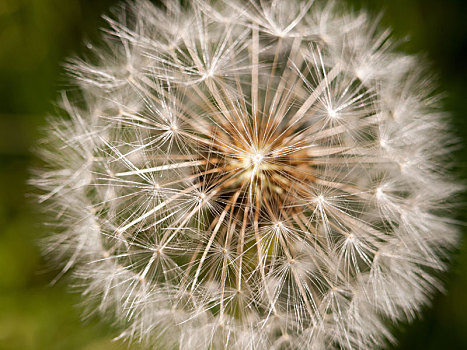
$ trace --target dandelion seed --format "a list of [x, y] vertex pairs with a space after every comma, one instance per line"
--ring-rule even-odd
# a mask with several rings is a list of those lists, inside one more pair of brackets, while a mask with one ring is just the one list
[[435, 276], [446, 268], [449, 250], [457, 243], [457, 229], [446, 213], [461, 188], [448, 174], [447, 158], [453, 145], [431, 83], [415, 58], [396, 52], [389, 31], [381, 31], [365, 12], [342, 14], [332, 2], [304, 0], [276, 1], [193, 1], [183, 7], [179, 1], [164, 1], [165, 7], [156, 7], [146, 0], [139, 0], [123, 5], [115, 19], [107, 18], [106, 49], [91, 46], [94, 60], [73, 60], [67, 67], [82, 92], [71, 101], [64, 93], [63, 108], [70, 118], [53, 120], [50, 135], [41, 152], [47, 163], [32, 181], [42, 192], [39, 201], [53, 213], [58, 233], [45, 241], [45, 252], [64, 265], [59, 277], [72, 270], [90, 311], [115, 318], [123, 328], [121, 338], [142, 342], [159, 349], [376, 349], [393, 340], [386, 322], [412, 319], [440, 285]]

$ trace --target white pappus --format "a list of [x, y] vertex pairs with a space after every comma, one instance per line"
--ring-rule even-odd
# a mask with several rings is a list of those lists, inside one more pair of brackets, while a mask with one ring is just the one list
[[108, 23], [101, 47], [90, 45], [87, 57], [72, 59], [66, 66], [78, 89], [63, 94], [62, 105], [67, 118], [53, 118], [47, 139], [39, 148], [45, 164], [30, 181], [42, 191], [38, 199], [51, 215], [56, 232], [44, 241], [45, 252], [63, 266], [58, 277], [70, 271], [88, 309], [116, 321], [124, 337], [160, 349], [376, 349], [394, 340], [388, 328], [391, 322], [412, 319], [435, 291], [442, 288], [436, 276], [446, 268], [450, 249], [457, 244], [457, 229], [448, 212], [460, 187], [449, 175], [449, 154], [456, 145], [451, 136], [431, 80], [416, 57], [397, 52], [389, 30], [384, 30], [364, 12], [349, 13], [330, 1], [196, 0], [183, 5], [178, 1], [166, 0], [159, 7], [146, 0], [135, 0], [122, 5]]

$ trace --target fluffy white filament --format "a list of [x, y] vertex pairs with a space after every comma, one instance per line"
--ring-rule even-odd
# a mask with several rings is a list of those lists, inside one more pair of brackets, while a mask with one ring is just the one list
[[452, 144], [430, 82], [414, 57], [395, 52], [388, 31], [382, 31], [364, 14], [343, 14], [331, 3], [293, 0], [281, 1], [192, 1], [185, 8], [177, 1], [166, 0], [162, 8], [140, 0], [123, 7], [109, 23], [103, 48], [92, 48], [88, 58], [72, 60], [67, 67], [80, 88], [78, 94], [63, 97], [63, 107], [70, 118], [53, 120], [51, 134], [41, 151], [47, 163], [33, 181], [43, 192], [40, 199], [53, 214], [58, 233], [46, 240], [45, 248], [63, 265], [62, 274], [72, 269], [90, 310], [111, 316], [123, 329], [122, 337], [144, 341], [158, 349], [376, 349], [392, 339], [387, 322], [412, 319], [434, 290], [441, 288], [435, 275], [446, 267], [447, 252], [456, 242], [456, 228], [444, 214], [459, 187], [445, 174]]

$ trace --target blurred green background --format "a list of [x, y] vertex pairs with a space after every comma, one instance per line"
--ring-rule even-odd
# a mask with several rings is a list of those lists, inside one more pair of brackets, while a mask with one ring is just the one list
[[[45, 124], [45, 117], [52, 112], [60, 90], [67, 88], [68, 82], [61, 65], [66, 58], [81, 51], [85, 40], [98, 40], [100, 27], [105, 24], [99, 16], [118, 1], [113, 0], [0, 0], [0, 284], [0, 349], [51, 349], [76, 349], [97, 350], [128, 349], [126, 344], [111, 341], [118, 333], [103, 322], [96, 319], [81, 321], [78, 295], [69, 293], [65, 282], [61, 281], [55, 286], [48, 285], [57, 272], [48, 270], [38, 251], [37, 240], [45, 234], [38, 224], [40, 219], [27, 195], [29, 190], [25, 184], [33, 157], [30, 150], [39, 136], [38, 128]], [[463, 148], [457, 155], [459, 177], [467, 179], [467, 0], [348, 0], [357, 8], [364, 6], [374, 13], [384, 10], [382, 21], [394, 29], [395, 36], [400, 38], [410, 35], [411, 40], [401, 48], [410, 53], [423, 52], [432, 63], [433, 70], [440, 78], [440, 89], [447, 92], [445, 106], [453, 115], [453, 129], [463, 141]], [[467, 245], [465, 239], [455, 258], [451, 271], [445, 277], [447, 293], [435, 295], [433, 307], [425, 309], [421, 318], [410, 325], [403, 325], [395, 331], [400, 343], [395, 349], [467, 349]], [[462, 208], [458, 218], [467, 222], [466, 208]]]

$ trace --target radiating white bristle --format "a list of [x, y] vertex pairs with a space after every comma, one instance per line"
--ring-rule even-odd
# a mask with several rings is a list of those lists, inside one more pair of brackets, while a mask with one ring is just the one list
[[69, 119], [55, 119], [41, 153], [46, 163], [32, 181], [42, 191], [39, 201], [49, 209], [58, 232], [44, 242], [45, 251], [63, 264], [61, 275], [71, 269], [90, 312], [98, 312], [116, 321], [125, 339], [142, 341], [156, 349], [375, 349], [393, 340], [386, 322], [412, 319], [440, 285], [435, 275], [446, 268], [448, 252], [457, 242], [457, 228], [446, 215], [460, 187], [448, 175], [448, 158], [453, 145], [431, 83], [415, 58], [396, 52], [388, 30], [382, 32], [366, 13], [344, 14], [330, 1], [193, 1], [185, 7], [177, 1], [167, 1], [159, 8], [144, 0], [126, 3], [109, 21], [102, 47], [90, 46], [92, 57], [73, 59], [66, 67], [82, 93], [63, 95], [63, 108]]

